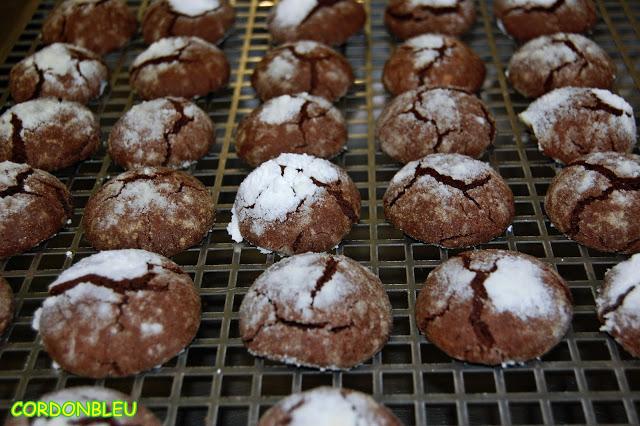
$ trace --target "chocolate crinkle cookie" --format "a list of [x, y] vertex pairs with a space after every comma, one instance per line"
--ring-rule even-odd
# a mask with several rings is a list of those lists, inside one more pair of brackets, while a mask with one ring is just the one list
[[252, 166], [256, 166], [283, 153], [304, 153], [324, 158], [334, 157], [342, 151], [347, 141], [348, 134], [344, 118], [337, 108], [323, 98], [302, 93], [293, 96], [285, 95], [269, 100], [244, 118], [238, 128], [236, 143], [237, 156]]
[[302, 426], [315, 425], [372, 426], [402, 426], [400, 420], [386, 407], [378, 403], [368, 395], [359, 392], [344, 388], [317, 387], [309, 391], [290, 395], [268, 410], [264, 414], [260, 419], [258, 426]]
[[419, 328], [429, 340], [450, 356], [468, 362], [492, 365], [506, 363], [523, 362], [543, 355], [556, 345], [568, 330], [572, 317], [572, 300], [569, 288], [553, 268], [533, 257], [520, 253], [501, 250], [480, 250], [466, 252], [447, 260], [430, 273], [416, 303], [416, 320]]
[[389, 59], [385, 64], [383, 72], [383, 82], [386, 89], [395, 96], [423, 85], [455, 87], [472, 92], [478, 92], [484, 82], [486, 71], [483, 61], [466, 45], [454, 37], [437, 34], [425, 34], [408, 40], [396, 48]]
[[292, 43], [287, 43], [268, 52], [257, 65], [252, 76], [252, 85], [263, 101], [285, 94], [293, 94], [307, 92], [313, 95], [324, 97], [330, 101], [337, 101], [345, 95], [354, 81], [354, 76], [351, 66], [344, 56], [335, 51], [328, 46], [314, 41], [305, 40]]
[[633, 154], [610, 152], [588, 154], [571, 163], [556, 176], [549, 187], [545, 201], [545, 209], [554, 226], [570, 238], [588, 247], [604, 252], [632, 254], [640, 251], [640, 222], [637, 215], [640, 210], [640, 156]]
[[521, 47], [512, 57], [509, 64], [508, 78], [516, 90], [524, 96], [529, 97], [537, 97], [556, 88], [571, 86], [611, 89], [615, 79], [616, 68], [614, 63], [604, 50], [594, 42], [582, 35], [561, 33], [548, 36], [543, 36], [530, 41]]
[[484, 103], [479, 98], [462, 90], [456, 89], [422, 87], [399, 94], [387, 105], [377, 120], [376, 134], [383, 152], [395, 160], [404, 163], [420, 159], [428, 154], [439, 153], [458, 153], [477, 158], [481, 157], [485, 151], [494, 141], [496, 134], [495, 120]]
[[225, 35], [233, 26], [235, 19], [235, 13], [234, 9], [227, 0], [156, 0], [148, 6], [142, 21], [142, 33], [146, 43], [151, 43], [165, 37], [176, 36], [195, 36], [214, 44], [223, 39]]
[[31, 55], [22, 60], [11, 69], [9, 85], [12, 97], [17, 102], [23, 102], [35, 98], [49, 96], [86, 104], [91, 100], [101, 95], [107, 84], [108, 74], [108, 69], [98, 55], [86, 49], [69, 44], [61, 43], [54, 43]]
[[13, 293], [11, 288], [4, 278], [0, 277], [0, 337], [6, 331], [13, 318], [14, 312], [14, 304]]
[[82, 260], [61, 274], [49, 287], [49, 296], [34, 316], [33, 327], [40, 332], [43, 344], [50, 357], [65, 370], [80, 376], [95, 378], [128, 376], [150, 369], [167, 361], [184, 349], [195, 336], [200, 320], [200, 300], [190, 277], [168, 258], [142, 250], [116, 250], [101, 252]]
[[476, 12], [473, 0], [390, 0], [386, 8], [384, 18], [386, 26], [392, 34], [402, 40], [426, 33], [438, 33], [459, 36], [467, 32], [475, 22]]
[[116, 163], [127, 169], [145, 166], [166, 166], [174, 168], [182, 168], [187, 167], [206, 155], [215, 141], [214, 124], [207, 114], [195, 104], [182, 98], [167, 97], [144, 102], [134, 106], [118, 120], [112, 129], [108, 141], [109, 153]]
[[244, 298], [240, 307], [240, 334], [250, 353], [289, 364], [334, 370], [351, 368], [369, 359], [383, 347], [391, 332], [392, 318], [390, 301], [378, 277], [355, 261], [344, 256], [313, 253], [306, 253], [284, 259], [267, 269], [253, 284]]
[[555, 90], [534, 101], [519, 117], [532, 131], [536, 138], [540, 149], [545, 155], [563, 163], [568, 164], [582, 156], [594, 152], [614, 151], [621, 152], [630, 152], [636, 142], [636, 125], [632, 107], [622, 98], [606, 90], [585, 88], [564, 88]]
[[266, 162], [250, 173], [240, 186], [232, 210], [232, 219], [227, 229], [233, 240], [239, 243], [244, 239], [260, 248], [288, 255], [312, 251], [319, 252], [329, 250], [338, 244], [350, 230], [353, 224], [359, 222], [361, 205], [359, 191], [347, 173], [342, 169], [326, 160], [303, 154], [292, 154], [286, 153]]
[[414, 239], [448, 248], [463, 248], [487, 242], [502, 234], [512, 221], [515, 209], [513, 195], [509, 187], [499, 174], [487, 164], [460, 154], [431, 154], [420, 160], [408, 163], [393, 177], [383, 199], [385, 216], [393, 225]]
[[230, 74], [230, 66], [223, 52], [214, 45], [196, 37], [170, 37], [161, 39], [152, 44], [135, 59], [130, 69], [130, 81], [131, 85], [143, 99], [152, 99], [165, 96], [174, 96], [188, 98], [203, 96], [216, 91], [227, 85]]
[[128, 171], [109, 181], [90, 198], [84, 210], [84, 225], [87, 240], [96, 248], [100, 250], [131, 248], [145, 249], [168, 256], [172, 256], [198, 244], [213, 226], [215, 215], [214, 201], [206, 187], [196, 178], [183, 172], [161, 167], [146, 167]]
[[362, 29], [366, 21], [366, 13], [363, 5], [353, 0], [281, 0], [273, 9], [268, 18], [268, 27], [274, 42], [279, 43], [301, 40], [313, 40], [330, 45], [342, 45], [352, 36]]
[[45, 44], [60, 42], [70, 43], [90, 50], [101, 55], [123, 47], [136, 32], [137, 24], [136, 16], [123, 0], [65, 0], [49, 14], [43, 25], [42, 32], [42, 39]]
[[526, 41], [540, 36], [564, 32], [569, 33], [586, 33], [596, 26], [597, 16], [595, 6], [591, 0], [495, 0], [494, 5], [494, 14], [497, 20], [498, 27], [504, 32], [519, 41]]
[[97, 119], [90, 110], [83, 105], [75, 102], [63, 101], [53, 98], [39, 98], [12, 106], [0, 116], [0, 161], [8, 160], [16, 162], [26, 162], [34, 167], [49, 171], [65, 168], [90, 157], [97, 149], [100, 143], [100, 129]]
[[71, 196], [65, 185], [52, 175], [44, 171], [35, 169], [28, 165], [5, 161], [0, 163], [0, 259], [9, 257], [26, 251], [52, 236], [71, 218], [73, 212]]
[[640, 358], [640, 254], [636, 254], [629, 259], [618, 264], [606, 273], [604, 283], [596, 300], [598, 315], [602, 324], [601, 330], [608, 333], [627, 351], [634, 357]]

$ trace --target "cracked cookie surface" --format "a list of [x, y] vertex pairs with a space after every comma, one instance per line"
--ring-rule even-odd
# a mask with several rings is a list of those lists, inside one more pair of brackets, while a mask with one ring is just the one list
[[277, 43], [281, 43], [302, 40], [312, 40], [335, 46], [344, 44], [347, 39], [362, 29], [366, 21], [366, 13], [362, 4], [352, 0], [282, 0], [273, 7], [267, 22], [268, 28], [273, 40]]
[[291, 364], [334, 370], [351, 368], [367, 360], [380, 350], [389, 338], [392, 324], [391, 307], [388, 297], [378, 277], [355, 261], [344, 256], [314, 253], [306, 253], [284, 259], [267, 269], [253, 284], [244, 298], [240, 308], [240, 335], [251, 354]]
[[484, 103], [474, 95], [455, 89], [431, 88], [424, 87], [406, 92], [394, 98], [385, 108], [377, 120], [376, 132], [382, 151], [397, 161], [404, 163], [420, 159], [428, 154], [439, 153], [459, 153], [478, 159], [493, 142], [496, 134], [495, 120]]
[[292, 43], [288, 43], [270, 50], [257, 65], [252, 76], [252, 85], [263, 101], [286, 94], [294, 95], [298, 93], [307, 92], [312, 95], [323, 97], [330, 101], [335, 102], [345, 95], [354, 81], [354, 76], [351, 66], [344, 56], [324, 44], [312, 41], [306, 40]]
[[119, 119], [112, 129], [108, 140], [109, 153], [116, 163], [127, 169], [145, 166], [166, 166], [174, 168], [185, 168], [206, 155], [215, 141], [214, 124], [207, 114], [195, 104], [185, 99], [168, 97], [144, 102], [134, 106]]
[[90, 50], [101, 55], [123, 47], [136, 32], [137, 24], [136, 16], [123, 0], [96, 0], [90, 1], [66, 0], [51, 12], [43, 24], [42, 33], [43, 43], [48, 44], [59, 42], [70, 43]]
[[0, 277], [0, 336], [2, 336], [8, 327], [11, 322], [13, 318], [14, 312], [14, 304], [13, 293], [11, 288], [8, 283], [4, 278]]
[[616, 265], [605, 274], [604, 283], [599, 292], [596, 302], [599, 319], [603, 323], [601, 330], [608, 333], [634, 357], [640, 357], [640, 254], [636, 254], [627, 260]]
[[571, 86], [611, 89], [615, 80], [616, 66], [607, 53], [593, 41], [579, 34], [570, 34], [561, 33], [548, 36], [543, 36], [530, 41], [518, 49], [511, 58], [509, 65], [508, 77], [510, 82], [518, 92], [527, 97], [538, 97], [554, 89]]
[[430, 273], [416, 301], [416, 320], [420, 329], [430, 341], [452, 357], [469, 362], [493, 365], [503, 363], [522, 362], [541, 356], [557, 344], [569, 328], [572, 316], [572, 300], [568, 286], [554, 269], [533, 257], [519, 253], [501, 250], [480, 250], [465, 252], [444, 262]]
[[142, 250], [116, 250], [101, 252], [82, 260], [61, 274], [49, 287], [49, 296], [34, 316], [33, 327], [40, 332], [44, 346], [50, 357], [64, 369], [80, 376], [96, 378], [133, 375], [164, 363], [180, 352], [194, 337], [200, 323], [200, 300], [190, 277], [168, 258]]
[[101, 95], [106, 86], [109, 72], [107, 68], [98, 55], [86, 49], [66, 43], [54, 43], [27, 57], [14, 66], [10, 72], [9, 84], [12, 97], [17, 103], [40, 97], [54, 97], [86, 104], [91, 100]]
[[581, 88], [564, 88], [554, 90], [533, 102], [519, 117], [530, 129], [536, 137], [539, 148], [545, 155], [565, 164], [571, 163], [584, 155], [595, 152], [613, 151], [622, 153], [631, 152], [636, 142], [637, 132], [633, 109], [624, 99], [606, 90]]
[[483, 61], [470, 48], [455, 37], [437, 34], [424, 34], [408, 40], [396, 48], [384, 66], [382, 79], [385, 87], [391, 94], [396, 95], [423, 85], [460, 88], [470, 92], [477, 92], [484, 82], [486, 71]]
[[640, 222], [637, 215], [640, 210], [640, 156], [633, 154], [603, 152], [589, 154], [571, 163], [561, 171], [550, 184], [545, 200], [545, 209], [554, 226], [570, 238], [588, 247], [604, 252], [632, 254], [640, 251]]
[[0, 259], [8, 257], [28, 250], [58, 232], [72, 215], [71, 195], [65, 185], [52, 175], [44, 171], [33, 168], [26, 164], [19, 164], [6, 161], [0, 163], [0, 242]]
[[142, 34], [146, 43], [150, 44], [162, 38], [173, 36], [194, 36], [215, 44], [222, 40], [235, 23], [235, 13], [234, 9], [227, 0], [157, 0], [150, 4], [146, 10], [142, 22]]
[[426, 33], [438, 33], [459, 36], [469, 31], [475, 21], [476, 13], [474, 2], [470, 0], [390, 0], [385, 10], [384, 21], [389, 31], [395, 36], [402, 40]]
[[331, 158], [337, 155], [343, 150], [348, 138], [345, 120], [339, 110], [323, 98], [302, 93], [295, 95], [285, 95], [273, 98], [251, 112], [239, 125], [236, 138], [236, 152], [241, 159], [254, 167], [283, 153], [304, 153], [323, 158]]
[[100, 129], [97, 119], [89, 109], [79, 103], [59, 100], [52, 98], [39, 98], [15, 105], [4, 112], [0, 118], [0, 161], [8, 160], [18, 162], [25, 162], [36, 168], [48, 171], [58, 170], [70, 166], [91, 156], [97, 149], [100, 143]]
[[258, 426], [287, 426], [326, 425], [357, 426], [365, 425], [372, 426], [402, 426], [400, 420], [386, 407], [376, 402], [373, 398], [366, 394], [344, 388], [317, 387], [309, 391], [293, 394], [283, 399], [267, 411], [260, 419]]
[[84, 213], [84, 225], [87, 240], [97, 249], [102, 250], [128, 248], [136, 248], [148, 250], [168, 256], [173, 256], [200, 242], [214, 224], [215, 212], [213, 199], [206, 187], [196, 178], [183, 172], [161, 167], [147, 167], [128, 171], [105, 183], [88, 201]]
[[359, 191], [347, 173], [342, 169], [326, 160], [303, 154], [292, 154], [286, 153], [264, 163], [248, 175], [239, 187], [232, 210], [232, 218], [227, 229], [233, 240], [239, 243], [244, 239], [260, 248], [288, 255], [306, 252], [320, 252], [329, 250], [338, 244], [350, 230], [353, 224], [359, 222], [361, 203]]
[[431, 154], [420, 160], [408, 163], [392, 178], [383, 200], [385, 217], [396, 227], [411, 237], [423, 242], [449, 248], [463, 248], [487, 242], [502, 234], [512, 221], [515, 209], [513, 195], [509, 187], [499, 174], [487, 164], [459, 154]]
[[227, 85], [230, 74], [230, 66], [223, 52], [216, 46], [197, 37], [167, 37], [153, 43], [135, 59], [130, 68], [130, 82], [133, 89], [144, 99], [151, 99], [167, 96], [190, 98], [207, 95], [220, 89]]

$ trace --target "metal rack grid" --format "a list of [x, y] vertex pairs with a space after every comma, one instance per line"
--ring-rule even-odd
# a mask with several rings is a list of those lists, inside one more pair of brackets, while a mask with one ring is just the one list
[[[357, 83], [338, 106], [347, 118], [349, 131], [348, 151], [336, 160], [354, 179], [362, 195], [362, 219], [336, 251], [354, 258], [378, 273], [392, 301], [394, 325], [390, 342], [371, 361], [350, 372], [333, 373], [289, 367], [250, 356], [244, 349], [239, 337], [237, 309], [253, 280], [276, 259], [244, 244], [234, 244], [225, 231], [237, 187], [249, 171], [235, 156], [233, 138], [237, 123], [259, 103], [250, 85], [250, 72], [271, 44], [265, 22], [272, 1], [236, 0], [237, 26], [222, 45], [233, 69], [229, 89], [198, 101], [217, 124], [217, 141], [210, 154], [188, 170], [210, 187], [217, 201], [217, 223], [201, 245], [173, 258], [192, 275], [203, 299], [202, 323], [196, 339], [184, 352], [160, 368], [131, 378], [96, 380], [81, 379], [51, 368], [51, 362], [30, 325], [33, 313], [45, 297], [47, 285], [65, 268], [94, 252], [81, 234], [82, 210], [89, 196], [109, 177], [120, 173], [102, 150], [91, 159], [56, 174], [71, 189], [76, 207], [72, 223], [36, 249], [0, 262], [0, 274], [8, 280], [16, 295], [16, 320], [0, 342], [0, 422], [4, 421], [13, 400], [37, 398], [42, 393], [69, 386], [97, 383], [129, 393], [152, 409], [167, 424], [252, 425], [269, 406], [288, 394], [320, 385], [345, 386], [369, 393], [392, 409], [405, 424], [640, 424], [640, 364], [600, 331], [594, 308], [595, 291], [607, 269], [622, 259], [587, 249], [558, 234], [543, 213], [543, 196], [558, 167], [540, 154], [516, 119], [529, 102], [513, 92], [504, 78], [505, 67], [516, 46], [494, 26], [490, 1], [477, 0], [478, 19], [472, 31], [463, 38], [487, 63], [487, 80], [480, 95], [496, 118], [499, 133], [495, 148], [483, 157], [505, 177], [516, 196], [516, 219], [504, 236], [481, 247], [506, 248], [532, 254], [556, 266], [569, 283], [576, 303], [572, 329], [559, 345], [540, 360], [507, 369], [469, 365], [451, 360], [419, 334], [413, 314], [416, 295], [429, 272], [454, 252], [417, 243], [391, 227], [384, 219], [381, 200], [389, 180], [400, 167], [377, 149], [373, 124], [388, 97], [380, 82], [381, 70], [394, 45], [382, 23], [385, 1], [364, 1], [370, 17], [366, 29], [341, 48], [354, 68]], [[601, 18], [592, 36], [614, 59], [618, 68], [617, 91], [640, 112], [640, 2], [628, 0], [595, 0]], [[106, 58], [112, 73], [110, 89], [90, 107], [100, 116], [103, 141], [117, 119], [135, 102], [128, 83], [128, 66], [144, 46], [138, 37], [127, 48]], [[0, 105], [9, 106], [8, 76], [11, 66], [38, 48], [41, 23], [57, 1], [43, 0], [0, 70]], [[142, 14], [147, 0], [128, 1]]]

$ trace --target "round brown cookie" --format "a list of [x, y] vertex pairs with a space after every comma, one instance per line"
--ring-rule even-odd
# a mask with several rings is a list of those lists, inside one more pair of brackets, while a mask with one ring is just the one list
[[560, 0], [496, 0], [493, 4], [498, 27], [507, 34], [520, 41], [526, 41], [540, 36], [563, 32], [570, 33], [584, 33], [590, 31], [596, 24], [597, 20], [596, 9], [591, 0], [574, 0], [570, 1]]
[[248, 175], [239, 187], [232, 210], [232, 219], [227, 229], [233, 240], [240, 243], [244, 238], [250, 243], [264, 249], [288, 255], [312, 251], [319, 252], [329, 250], [338, 244], [350, 230], [353, 224], [359, 222], [361, 205], [359, 191], [347, 173], [342, 169], [326, 160], [303, 154], [290, 154], [286, 153], [264, 163]]
[[583, 88], [563, 88], [554, 90], [533, 102], [519, 117], [532, 131], [536, 138], [540, 149], [546, 156], [567, 164], [588, 153], [608, 151], [630, 152], [636, 142], [636, 125], [632, 107], [622, 98], [606, 90]]
[[0, 163], [0, 242], [0, 260], [28, 250], [55, 234], [72, 216], [71, 196], [65, 185], [52, 175], [44, 171], [33, 168], [26, 164], [19, 164], [6, 161]]
[[334, 370], [351, 368], [371, 358], [383, 347], [390, 335], [392, 324], [392, 317], [390, 301], [378, 277], [355, 261], [344, 256], [315, 253], [306, 253], [283, 259], [269, 268], [257, 278], [244, 298], [239, 310], [240, 320], [240, 336], [251, 354], [289, 364]]
[[273, 40], [277, 43], [289, 42], [300, 40], [313, 40], [330, 45], [342, 45], [352, 36], [362, 29], [366, 21], [366, 13], [362, 4], [352, 0], [282, 0], [274, 6], [268, 18], [268, 28]]
[[345, 121], [340, 111], [323, 98], [301, 93], [293, 96], [285, 95], [269, 100], [243, 119], [238, 128], [236, 143], [236, 150], [239, 157], [254, 167], [283, 153], [304, 153], [324, 158], [331, 158], [340, 153], [345, 145], [348, 137]]
[[40, 332], [43, 344], [50, 357], [67, 371], [80, 376], [96, 378], [133, 375], [164, 363], [184, 349], [195, 336], [200, 320], [200, 300], [190, 277], [168, 258], [142, 250], [116, 250], [101, 252], [82, 260], [61, 274], [49, 287], [49, 296], [34, 316], [33, 327]]
[[324, 97], [330, 101], [337, 101], [347, 93], [354, 80], [354, 75], [351, 67], [346, 58], [326, 45], [312, 41], [298, 41], [277, 47], [268, 52], [258, 64], [252, 75], [252, 85], [263, 101], [286, 94], [293, 94], [307, 92], [313, 95]]
[[0, 276], [0, 336], [4, 333], [11, 322], [13, 318], [14, 312], [14, 304], [13, 293], [11, 288], [7, 282]]
[[136, 32], [137, 24], [136, 16], [123, 0], [65, 0], [49, 14], [43, 25], [42, 32], [42, 38], [45, 45], [57, 42], [64, 42], [83, 47], [101, 55], [123, 47]]
[[173, 36], [195, 36], [214, 44], [221, 40], [233, 25], [235, 20], [235, 13], [234, 9], [227, 0], [156, 0], [148, 7], [142, 21], [142, 32], [145, 42], [149, 44], [162, 38]]
[[523, 362], [543, 355], [560, 341], [569, 328], [572, 317], [572, 300], [570, 290], [557, 272], [551, 267], [533, 257], [520, 253], [501, 250], [479, 250], [466, 252], [447, 260], [430, 273], [416, 303], [416, 320], [419, 328], [431, 342], [452, 357], [468, 362], [492, 365], [503, 363]]
[[454, 37], [436, 34], [425, 34], [408, 40], [396, 48], [389, 59], [385, 64], [383, 72], [383, 82], [386, 89], [394, 95], [417, 88], [422, 85], [456, 87], [472, 92], [477, 92], [481, 87], [484, 81], [486, 72], [484, 63], [469, 47]]
[[146, 167], [128, 171], [109, 181], [90, 198], [84, 210], [84, 225], [87, 240], [97, 249], [102, 250], [128, 248], [138, 248], [148, 250], [168, 256], [172, 256], [198, 244], [213, 226], [215, 215], [214, 201], [208, 190], [198, 179], [183, 172], [161, 167]]
[[640, 155], [611, 152], [589, 154], [571, 163], [554, 178], [547, 192], [545, 202], [545, 210], [556, 228], [570, 238], [588, 247], [604, 252], [633, 253], [640, 252], [640, 221], [637, 216], [640, 209]]
[[290, 395], [265, 412], [259, 421], [258, 426], [277, 426], [330, 425], [338, 424], [346, 426], [366, 425], [371, 426], [402, 426], [401, 422], [389, 409], [378, 403], [368, 395], [345, 388], [318, 387], [308, 391]]
[[109, 153], [116, 163], [127, 169], [145, 166], [166, 166], [174, 168], [186, 167], [205, 156], [215, 141], [214, 124], [207, 114], [195, 104], [184, 99], [168, 97], [144, 102], [134, 106], [118, 120], [111, 131], [108, 142]]
[[426, 33], [438, 33], [458, 36], [467, 33], [475, 21], [476, 16], [475, 3], [471, 0], [390, 0], [386, 8], [384, 18], [386, 26], [392, 34], [402, 40]]
[[607, 53], [594, 42], [582, 35], [561, 33], [548, 36], [543, 36], [530, 41], [521, 47], [512, 57], [509, 64], [508, 78], [516, 90], [524, 96], [529, 97], [538, 97], [556, 88], [571, 86], [610, 89], [613, 85], [616, 69], [615, 65]]
[[420, 159], [426, 155], [436, 153], [458, 153], [477, 158], [481, 157], [485, 151], [494, 141], [496, 134], [495, 120], [483, 102], [477, 97], [462, 90], [454, 89], [421, 87], [398, 95], [387, 105], [377, 120], [376, 132], [382, 151], [397, 161], [404, 163]]
[[26, 162], [34, 167], [49, 171], [57, 170], [70, 166], [91, 156], [97, 149], [100, 143], [100, 130], [98, 121], [91, 111], [80, 103], [63, 101], [52, 98], [39, 98], [12, 106], [0, 118], [0, 161], [9, 160], [22, 163]]
[[599, 318], [603, 325], [600, 329], [609, 333], [628, 352], [635, 357], [640, 357], [640, 254], [636, 254], [629, 259], [616, 265], [605, 274], [604, 284], [600, 290], [596, 302]]
[[187, 98], [202, 96], [220, 89], [227, 85], [230, 73], [230, 66], [223, 52], [214, 45], [196, 37], [171, 37], [161, 39], [150, 46], [135, 59], [130, 69], [130, 82], [132, 86], [143, 99], [151, 99], [166, 96], [175, 96]]
[[509, 187], [499, 174], [487, 164], [460, 154], [431, 154], [420, 160], [408, 163], [393, 177], [383, 198], [385, 216], [393, 225], [411, 237], [423, 242], [449, 248], [460, 248], [485, 243], [502, 234], [512, 221], [515, 209], [513, 195]]
[[34, 98], [50, 96], [76, 102], [85, 103], [101, 95], [106, 86], [109, 72], [107, 68], [98, 55], [86, 49], [68, 44], [60, 43], [54, 43], [31, 55], [22, 60], [11, 69], [9, 85], [12, 97], [17, 102], [23, 102]]

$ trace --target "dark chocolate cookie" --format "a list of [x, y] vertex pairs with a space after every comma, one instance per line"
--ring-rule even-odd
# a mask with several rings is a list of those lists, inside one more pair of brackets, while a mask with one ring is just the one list
[[236, 150], [239, 157], [254, 167], [283, 153], [304, 153], [324, 158], [334, 157], [341, 152], [347, 141], [347, 130], [344, 118], [337, 108], [322, 98], [302, 93], [293, 96], [285, 95], [269, 100], [243, 119], [238, 128], [236, 143]]
[[196, 37], [168, 37], [155, 42], [136, 58], [130, 68], [130, 81], [131, 85], [143, 99], [151, 99], [166, 96], [174, 96], [188, 98], [205, 95], [223, 88], [228, 82], [230, 74], [230, 66], [223, 52], [214, 45]]
[[195, 36], [214, 44], [220, 41], [234, 24], [235, 18], [235, 13], [234, 9], [227, 0], [155, 0], [146, 10], [142, 22], [142, 32], [145, 42], [149, 44], [163, 38], [173, 36]]
[[545, 201], [545, 210], [555, 227], [570, 238], [588, 247], [605, 252], [632, 253], [640, 252], [640, 222], [637, 215], [640, 210], [640, 155], [611, 152], [589, 154], [573, 162], [559, 173], [552, 182], [548, 190]]
[[611, 89], [615, 79], [616, 68], [614, 63], [604, 50], [591, 40], [581, 35], [560, 33], [548, 36], [543, 36], [530, 41], [517, 50], [510, 60], [509, 66], [508, 77], [511, 83], [518, 92], [527, 97], [537, 97], [556, 88], [572, 86]]
[[65, 185], [52, 175], [44, 171], [33, 168], [26, 164], [18, 164], [5, 161], [0, 163], [0, 242], [0, 259], [8, 257], [26, 251], [55, 234], [67, 221], [72, 216], [71, 196]]
[[533, 257], [520, 253], [501, 250], [480, 250], [466, 252], [447, 260], [430, 273], [416, 303], [416, 320], [419, 328], [429, 340], [450, 356], [468, 362], [492, 365], [504, 363], [522, 362], [544, 355], [561, 340], [570, 326], [573, 312], [571, 294], [566, 284], [553, 268]]
[[275, 48], [268, 52], [257, 65], [252, 76], [252, 85], [263, 101], [285, 94], [295, 94], [304, 92], [323, 97], [331, 101], [337, 101], [347, 93], [354, 80], [354, 76], [351, 66], [344, 56], [335, 51], [328, 46], [317, 42], [305, 40], [286, 44]]
[[477, 97], [464, 91], [456, 89], [422, 87], [399, 94], [387, 105], [377, 120], [376, 134], [383, 152], [397, 161], [404, 163], [420, 159], [426, 155], [436, 153], [460, 153], [476, 158], [481, 157], [485, 151], [494, 141], [496, 134], [495, 120], [484, 103]]
[[515, 209], [513, 195], [509, 187], [499, 174], [487, 164], [460, 154], [431, 154], [420, 160], [408, 163], [393, 177], [384, 196], [384, 205], [385, 217], [396, 227], [415, 239], [448, 248], [460, 248], [485, 243], [502, 234], [512, 221]]
[[123, 0], [65, 0], [49, 14], [43, 25], [42, 32], [42, 38], [45, 45], [57, 42], [64, 42], [83, 47], [101, 55], [123, 47], [136, 32], [137, 24], [136, 16]]
[[596, 301], [599, 319], [604, 324], [600, 329], [610, 334], [627, 351], [636, 358], [640, 357], [640, 254], [636, 254], [629, 259], [620, 263], [605, 273], [604, 285], [600, 290]]
[[101, 378], [111, 376], [128, 376], [150, 369], [167, 361], [184, 349], [194, 337], [200, 322], [200, 300], [191, 278], [169, 259], [143, 250], [116, 250], [101, 252], [82, 260], [61, 274], [49, 287], [49, 296], [34, 316], [33, 327], [40, 332], [43, 344], [50, 357], [67, 371], [84, 377]]
[[13, 293], [11, 288], [7, 282], [0, 276], [0, 336], [5, 332], [11, 322], [13, 318], [14, 312], [14, 304]]
[[326, 160], [303, 154], [283, 154], [264, 163], [247, 176], [240, 186], [232, 210], [232, 219], [227, 229], [234, 241], [240, 242], [244, 239], [261, 248], [289, 255], [311, 251], [318, 252], [329, 250], [338, 244], [350, 230], [353, 224], [359, 222], [361, 205], [359, 191], [347, 173], [342, 169]]
[[559, 33], [584, 33], [590, 31], [595, 25], [597, 21], [596, 10], [592, 0], [497, 0], [494, 3], [494, 13], [496, 17], [498, 26], [501, 30], [519, 41], [526, 41], [544, 35]]
[[436, 34], [425, 34], [408, 40], [396, 48], [389, 59], [385, 64], [383, 72], [383, 82], [386, 89], [394, 95], [417, 88], [422, 85], [454, 87], [459, 88], [472, 92], [478, 91], [484, 82], [486, 71], [483, 61], [466, 45], [454, 37]]
[[344, 388], [319, 387], [309, 391], [290, 395], [268, 410], [264, 414], [260, 419], [258, 426], [263, 426], [336, 425], [401, 426], [401, 422], [389, 409], [378, 403], [368, 395]]
[[334, 370], [351, 368], [369, 359], [379, 351], [389, 338], [392, 325], [391, 304], [379, 278], [357, 262], [344, 256], [314, 253], [306, 253], [284, 259], [273, 265], [257, 278], [244, 298], [240, 307], [240, 334], [250, 353], [289, 364]]
[[467, 32], [475, 22], [476, 12], [473, 0], [390, 0], [387, 6], [384, 17], [385, 24], [391, 33], [402, 40], [426, 33], [438, 33], [459, 36]]
[[214, 200], [208, 190], [198, 179], [183, 172], [161, 167], [146, 167], [128, 171], [109, 181], [90, 198], [84, 210], [84, 225], [87, 240], [96, 248], [100, 250], [128, 248], [138, 248], [148, 250], [168, 256], [173, 256], [200, 242], [213, 225], [215, 216]]
[[279, 43], [301, 40], [313, 40], [330, 45], [340, 45], [345, 43], [347, 39], [362, 29], [366, 21], [366, 13], [362, 4], [352, 0], [281, 0], [273, 8], [268, 20], [268, 27], [274, 42]]
[[17, 102], [23, 102], [34, 98], [50, 96], [86, 104], [92, 99], [100, 96], [106, 86], [109, 72], [107, 68], [98, 55], [86, 49], [69, 44], [61, 43], [54, 43], [31, 55], [22, 60], [11, 69], [9, 85], [12, 97]]
[[97, 149], [100, 143], [100, 130], [98, 121], [91, 111], [83, 105], [75, 102], [63, 101], [52, 98], [39, 98], [12, 106], [0, 116], [0, 161], [8, 160], [16, 162], [25, 162], [36, 168], [51, 171], [68, 167], [91, 156]]
[[168, 97], [144, 102], [134, 106], [120, 118], [111, 131], [108, 142], [109, 153], [116, 163], [127, 169], [145, 166], [166, 166], [174, 168], [184, 168], [205, 156], [215, 141], [214, 124], [207, 114], [195, 104], [184, 99]]
[[536, 138], [540, 149], [545, 155], [563, 163], [568, 164], [582, 156], [594, 152], [614, 151], [630, 153], [636, 142], [636, 125], [632, 107], [622, 98], [606, 90], [583, 88], [563, 88], [554, 90], [533, 102], [519, 117], [532, 131]]

